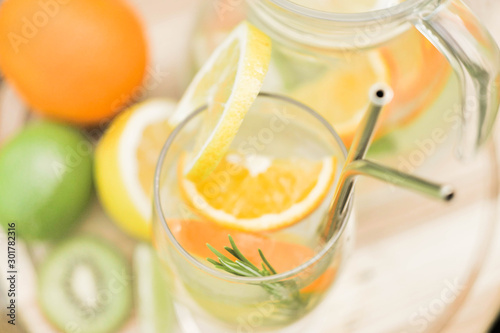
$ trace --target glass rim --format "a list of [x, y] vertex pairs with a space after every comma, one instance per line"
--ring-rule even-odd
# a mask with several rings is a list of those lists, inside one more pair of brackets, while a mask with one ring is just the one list
[[[429, 3], [437, 0], [408, 0], [390, 7], [367, 12], [353, 13], [346, 13], [328, 12], [315, 9], [300, 5], [289, 0], [263, 0], [268, 1], [285, 10], [293, 13], [299, 15], [322, 20], [343, 23], [367, 23], [373, 21], [379, 21], [383, 19], [387, 20], [410, 16], [414, 13], [415, 9], [419, 7], [423, 3]], [[390, 11], [390, 15], [386, 14]]]
[[[169, 149], [180, 131], [194, 118], [207, 109], [207, 104], [197, 108], [187, 117], [171, 132], [162, 149], [156, 165], [155, 172], [153, 190], [154, 200], [153, 204], [157, 216], [160, 220], [163, 228], [171, 242], [183, 257], [196, 267], [218, 278], [233, 282], [242, 283], [268, 283], [281, 281], [297, 275], [318, 262], [335, 246], [343, 233], [351, 216], [353, 206], [351, 201], [347, 209], [347, 213], [343, 215], [339, 226], [329, 240], [323, 245], [322, 249], [311, 258], [290, 270], [273, 275], [262, 277], [246, 277], [231, 275], [222, 271], [203, 264], [186, 250], [178, 241], [170, 229], [166, 220], [160, 201], [160, 182], [162, 169]], [[264, 97], [273, 98], [293, 104], [314, 117], [330, 132], [338, 145], [344, 157], [347, 158], [347, 150], [343, 142], [340, 137], [331, 125], [320, 115], [312, 109], [305, 105], [289, 97], [272, 93], [260, 92], [258, 97]]]

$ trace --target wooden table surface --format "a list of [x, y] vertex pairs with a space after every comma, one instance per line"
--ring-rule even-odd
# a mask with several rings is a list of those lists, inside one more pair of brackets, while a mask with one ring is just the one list
[[[457, 237], [463, 237], [465, 245], [471, 229], [467, 214], [474, 218], [474, 207], [467, 209], [468, 198], [460, 198], [465, 208], [457, 213], [456, 219], [463, 220], [453, 237], [435, 241], [437, 247], [433, 249], [436, 259], [435, 263], [427, 262], [412, 268], [422, 281], [422, 290], [415, 290], [415, 299], [384, 299], [384, 291], [375, 289], [381, 286], [398, 288], [397, 273], [393, 263], [402, 263], [401, 259], [393, 255], [396, 248], [409, 248], [413, 241], [416, 247], [422, 246], [422, 239], [430, 239], [448, 228], [457, 228], [456, 222], [452, 220], [454, 212], [451, 208], [445, 219], [432, 214], [433, 204], [423, 204], [411, 217], [416, 220], [429, 220], [424, 223], [402, 227], [398, 215], [391, 217], [384, 213], [393, 206], [379, 207], [380, 216], [368, 210], [362, 211], [358, 217], [357, 247], [347, 274], [339, 282], [335, 297], [325, 310], [336, 309], [333, 315], [337, 320], [332, 324], [323, 328], [324, 332], [372, 332], [423, 332], [424, 323], [413, 323], [411, 315], [416, 312], [418, 319], [420, 302], [417, 298], [421, 296], [424, 307], [436, 297], [432, 294], [454, 283], [453, 278], [443, 282], [442, 286], [426, 295], [425, 286], [430, 285], [429, 276], [448, 269], [452, 272], [456, 265], [456, 255], [467, 255], [457, 248]], [[152, 70], [160, 77], [154, 89], [154, 94], [178, 98], [186, 84], [186, 70], [189, 66], [187, 54], [190, 46], [190, 35], [196, 22], [196, 13], [203, 0], [166, 1], [132, 0], [147, 22], [148, 35], [151, 41]], [[436, 319], [425, 322], [426, 329], [437, 329], [443, 332], [455, 333], [486, 332], [500, 309], [500, 228], [485, 230], [491, 237], [489, 247], [477, 246], [477, 252], [485, 251], [484, 261], [480, 262], [481, 269], [466, 298], [454, 300], [454, 304], [460, 305], [459, 309], [450, 306], [448, 310], [453, 311], [453, 318], [443, 327], [439, 327], [442, 323]], [[130, 253], [133, 243], [126, 237], [115, 235], [116, 230], [96, 204], [88, 216], [88, 222], [82, 228], [86, 230], [98, 230], [124, 247]], [[500, 43], [500, 3], [496, 0], [475, 0], [472, 4]], [[23, 106], [14, 102], [9, 110], [0, 109], [0, 141], [14, 132], [25, 120]], [[470, 165], [470, 170], [462, 170], [463, 186], [469, 189], [471, 197], [479, 186], [472, 177], [469, 181], [467, 176], [484, 170], [485, 166], [477, 164]], [[495, 140], [498, 144], [485, 149], [483, 163], [491, 164], [493, 172], [499, 174], [500, 170], [495, 163], [496, 154], [500, 154], [500, 135]], [[376, 266], [371, 264], [376, 254], [395, 259]], [[122, 332], [136, 332], [135, 319], [131, 319]], [[394, 323], [396, 316], [401, 322], [400, 327], [408, 327], [400, 330], [385, 329]], [[36, 333], [55, 332], [52, 328], [41, 325], [36, 328]], [[15, 101], [15, 97], [10, 90], [4, 90], [1, 97]], [[359, 304], [344, 306], [361, 295]], [[40, 315], [35, 308], [30, 314], [31, 319]], [[399, 312], [393, 305], [402, 301]], [[481, 242], [488, 243], [486, 238], [479, 238]], [[398, 295], [397, 291], [392, 290], [391, 295]], [[33, 298], [27, 298], [26, 302], [33, 302]], [[402, 201], [401, 210], [406, 209]], [[401, 293], [408, 292], [402, 288]], [[25, 273], [30, 272], [27, 266]]]

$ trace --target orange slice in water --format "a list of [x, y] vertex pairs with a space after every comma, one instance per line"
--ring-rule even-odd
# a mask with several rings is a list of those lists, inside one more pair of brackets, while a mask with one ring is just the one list
[[385, 83], [389, 85], [389, 67], [380, 52], [372, 52], [367, 54], [353, 57], [349, 64], [341, 65], [321, 75], [318, 79], [307, 82], [294, 90], [291, 94], [297, 100], [304, 103], [322, 115], [332, 125], [343, 140], [345, 144], [350, 144], [357, 128], [370, 103], [368, 93], [373, 85], [377, 83]]
[[245, 156], [229, 153], [223, 159], [212, 173], [205, 179], [196, 183], [192, 182], [181, 174], [184, 169], [185, 157], [180, 159], [179, 168], [179, 186], [184, 200], [200, 215], [213, 222], [233, 229], [254, 232], [268, 231], [283, 228], [298, 222], [309, 215], [323, 200], [331, 188], [335, 178], [336, 170], [336, 159], [332, 157], [327, 157], [321, 160], [293, 159], [282, 160], [256, 155]]
[[[264, 236], [237, 231], [222, 227], [212, 223], [203, 221], [187, 220], [172, 220], [167, 221], [169, 227], [179, 244], [192, 255], [203, 259], [208, 258], [217, 259], [214, 253], [210, 251], [206, 244], [208, 243], [216, 249], [223, 251], [224, 247], [229, 245], [228, 235], [231, 235], [241, 252], [255, 265], [259, 267], [262, 261], [257, 249], [261, 249], [268, 260], [278, 273], [283, 273], [292, 269], [304, 263], [313, 257], [316, 253], [311, 249], [304, 245], [275, 240]], [[324, 291], [329, 288], [336, 276], [338, 263], [334, 262], [327, 270], [310, 284], [302, 288], [302, 292], [319, 292]]]

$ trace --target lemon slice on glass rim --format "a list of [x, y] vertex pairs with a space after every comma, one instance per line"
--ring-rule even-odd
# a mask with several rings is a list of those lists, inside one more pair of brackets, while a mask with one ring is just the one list
[[197, 135], [197, 142], [184, 171], [187, 178], [193, 181], [200, 181], [213, 171], [226, 153], [244, 118], [260, 91], [270, 63], [272, 46], [270, 38], [251, 24], [244, 22], [239, 25], [215, 51], [196, 75], [183, 96], [174, 114], [169, 120], [172, 126], [176, 126], [197, 108], [203, 105], [208, 104], [202, 129]]

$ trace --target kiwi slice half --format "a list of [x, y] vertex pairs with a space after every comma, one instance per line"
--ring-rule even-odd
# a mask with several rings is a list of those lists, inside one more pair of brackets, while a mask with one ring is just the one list
[[87, 236], [80, 236], [65, 241], [52, 251], [41, 267], [39, 278], [39, 302], [43, 311], [49, 320], [63, 332], [96, 333], [106, 333], [115, 331], [127, 318], [132, 308], [132, 277], [127, 262], [123, 256], [112, 247], [98, 238]]

